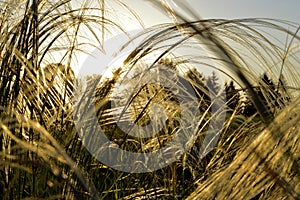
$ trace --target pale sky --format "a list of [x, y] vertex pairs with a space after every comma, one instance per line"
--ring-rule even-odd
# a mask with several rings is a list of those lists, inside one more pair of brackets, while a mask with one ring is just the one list
[[300, 22], [300, 14], [299, 10], [300, 6], [300, 0], [226, 0], [222, 1], [218, 0], [187, 0], [194, 8], [203, 18], [226, 18], [228, 19], [239, 18], [258, 17], [275, 18], [294, 21], [295, 22]]
[[[300, 0], [181, 0], [182, 2], [186, 2], [190, 5], [198, 15], [205, 19], [210, 18], [224, 18], [226, 19], [258, 17], [267, 18], [288, 20], [293, 22], [300, 23], [300, 14], [299, 10], [300, 6]], [[147, 24], [155, 24], [168, 21], [167, 18], [162, 15], [157, 10], [153, 9], [149, 3], [145, 0], [125, 0], [131, 8], [135, 10], [143, 20]]]
[[[280, 19], [295, 22], [300, 24], [300, 14], [299, 10], [300, 6], [300, 0], [229, 0], [173, 0], [183, 3], [188, 3], [193, 10], [203, 19], [212, 19], [221, 18], [225, 19], [246, 18], [265, 18]], [[160, 11], [151, 5], [151, 0], [122, 0], [122, 2], [126, 2], [127, 6], [131, 9], [135, 11], [140, 18], [145, 23], [146, 27], [167, 22], [171, 22], [169, 18]], [[126, 29], [131, 30], [139, 27], [135, 22], [126, 18], [126, 12], [122, 9], [118, 10], [116, 6], [116, 10], [111, 12], [113, 17], [121, 16], [118, 23], [121, 23]], [[90, 66], [99, 61], [93, 61], [90, 57], [87, 59], [81, 59], [82, 61], [87, 60], [91, 60], [86, 65]], [[109, 60], [112, 58], [100, 56], [102, 61], [106, 59]], [[168, 0], [166, 1], [171, 2], [172, 0]]]

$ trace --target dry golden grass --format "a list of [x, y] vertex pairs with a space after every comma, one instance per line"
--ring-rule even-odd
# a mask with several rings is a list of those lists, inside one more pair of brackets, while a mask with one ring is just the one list
[[[226, 20], [222, 19], [200, 19], [188, 8], [181, 5], [183, 9], [196, 19], [192, 21], [161, 1], [151, 1], [163, 12], [170, 15], [175, 23], [163, 24], [149, 28], [133, 39], [144, 38], [137, 48], [131, 52], [123, 66], [117, 70], [112, 78], [99, 82], [100, 76], [91, 77], [82, 100], [96, 104], [98, 119], [107, 136], [118, 145], [129, 151], [138, 152], [149, 152], [160, 148], [170, 141], [180, 125], [182, 108], [178, 108], [178, 100], [159, 84], [151, 84], [141, 90], [134, 90], [133, 94], [126, 96], [128, 107], [125, 118], [141, 126], [146, 126], [151, 118], [155, 119], [150, 107], [159, 104], [166, 109], [167, 124], [159, 134], [149, 139], [128, 136], [118, 125], [116, 118], [111, 117], [115, 111], [111, 104], [113, 90], [124, 74], [131, 72], [139, 74], [159, 66], [169, 67], [180, 81], [174, 81], [174, 85], [190, 100], [196, 100], [196, 104], [185, 104], [183, 108], [197, 108], [200, 112], [196, 136], [190, 142], [191, 148], [170, 165], [156, 171], [140, 174], [118, 171], [99, 162], [86, 148], [74, 123], [76, 112], [81, 109], [87, 113], [96, 111], [82, 106], [74, 108], [72, 102], [76, 80], [72, 67], [78, 55], [87, 47], [97, 47], [102, 51], [104, 37], [112, 31], [124, 31], [121, 24], [112, 17], [107, 1], [91, 1], [77, 2], [79, 6], [74, 6], [73, 1], [27, 0], [18, 1], [8, 0], [1, 2], [0, 31], [0, 199], [223, 199], [300, 199], [300, 163], [299, 91], [300, 87], [299, 24], [281, 20], [253, 19]], [[206, 82], [207, 78], [200, 74], [205, 67], [212, 68], [236, 83], [237, 91], [229, 97], [241, 96], [234, 108], [221, 101], [222, 93], [214, 94], [219, 97], [213, 100]], [[206, 135], [214, 134], [214, 130], [219, 135], [218, 140], [205, 156], [199, 158], [199, 151]], [[261, 79], [265, 72], [274, 84], [268, 84]], [[186, 122], [195, 119], [192, 112], [188, 112]], [[123, 2], [115, 0], [115, 4], [130, 10]], [[192, 87], [194, 91], [186, 91], [186, 83]], [[218, 105], [219, 109], [212, 114], [213, 105]], [[95, 41], [88, 39], [86, 35], [93, 35]], [[138, 22], [143, 20], [131, 12]], [[216, 122], [220, 119], [225, 121], [219, 126]], [[146, 63], [150, 64], [145, 68], [139, 69]], [[189, 135], [189, 129], [182, 131]]]

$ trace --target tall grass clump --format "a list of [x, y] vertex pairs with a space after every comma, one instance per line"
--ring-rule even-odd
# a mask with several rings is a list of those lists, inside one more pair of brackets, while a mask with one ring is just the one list
[[0, 45], [0, 100], [1, 132], [0, 136], [1, 146], [1, 170], [0, 199], [21, 199], [29, 197], [58, 198], [89, 198], [97, 199], [97, 193], [94, 186], [89, 180], [85, 170], [78, 166], [77, 157], [80, 148], [72, 147], [74, 140], [77, 141], [74, 127], [70, 101], [73, 92], [74, 74], [72, 67], [76, 65], [76, 59], [79, 52], [84, 52], [87, 46], [96, 46], [101, 49], [103, 40], [109, 31], [122, 31], [121, 26], [104, 16], [110, 12], [103, 1], [68, 1], [32, 0], [14, 1], [9, 0], [1, 2], [0, 30], [1, 34]]
[[[113, 70], [112, 76], [93, 75], [87, 78], [85, 91], [80, 91], [74, 86], [84, 80], [77, 79], [74, 71], [81, 53], [90, 53], [89, 48], [96, 48], [104, 53], [104, 40], [115, 32], [126, 32], [121, 20], [113, 17], [114, 9], [118, 6], [123, 8], [143, 27], [141, 19], [121, 1], [77, 1], [25, 0], [19, 2], [8, 0], [1, 3], [0, 29], [1, 33], [0, 44], [0, 199], [198, 199], [300, 199], [299, 147], [299, 90], [300, 86], [299, 25], [288, 21], [267, 19], [200, 19], [190, 8], [176, 1], [183, 8], [181, 13], [165, 2], [152, 1], [156, 8], [172, 18], [173, 22], [158, 25], [145, 29], [122, 46], [119, 53], [131, 42], [138, 42], [137, 47], [130, 52], [121, 66]], [[85, 145], [94, 143], [93, 136], [88, 140], [81, 137], [83, 133], [95, 130], [88, 113], [97, 113], [97, 123], [114, 146], [135, 153], [145, 153], [154, 152], [167, 146], [179, 131], [188, 142], [188, 148], [171, 163], [161, 163], [162, 168], [144, 173], [133, 173], [120, 171], [97, 160]], [[133, 128], [123, 129], [122, 123], [144, 127], [149, 137], [130, 134]], [[87, 113], [85, 130], [76, 130], [77, 112]], [[151, 81], [165, 75], [171, 85], [166, 86]], [[72, 102], [74, 94], [82, 92], [82, 98]]]

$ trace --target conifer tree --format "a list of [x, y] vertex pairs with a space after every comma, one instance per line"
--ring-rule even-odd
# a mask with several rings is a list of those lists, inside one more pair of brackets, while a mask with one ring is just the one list
[[185, 75], [185, 76], [194, 89], [196, 94], [198, 98], [198, 99], [202, 99], [206, 101], [210, 101], [209, 91], [207, 86], [205, 82], [205, 80], [202, 74], [197, 71], [198, 70], [194, 68], [189, 70], [188, 70]]
[[230, 81], [229, 85], [226, 81], [225, 85], [226, 101], [227, 106], [231, 109], [234, 110], [237, 106], [240, 100], [240, 96], [239, 91], [235, 88], [234, 83], [233, 81]]
[[206, 84], [210, 91], [211, 92], [215, 95], [219, 93], [218, 92], [220, 91], [220, 86], [218, 82], [219, 78], [218, 79], [217, 75], [215, 71], [213, 71], [211, 76], [207, 78]]
[[[262, 78], [261, 81], [259, 89], [259, 95], [261, 99], [270, 111], [274, 114], [275, 111], [284, 107], [285, 101], [284, 103], [282, 95], [281, 93], [276, 86], [273, 81], [269, 78], [267, 74], [265, 73]], [[285, 87], [283, 86], [282, 86], [283, 88]]]
[[[276, 85], [270, 77], [265, 73], [261, 78], [259, 84], [255, 89], [260, 99], [268, 110], [273, 114], [275, 114], [276, 110], [281, 109], [287, 105], [290, 101], [290, 97], [286, 89], [285, 85], [284, 80], [280, 79], [277, 86]], [[250, 116], [256, 113], [256, 109], [248, 96], [244, 102], [244, 109], [243, 114], [246, 116]]]
[[247, 117], [249, 117], [255, 114], [257, 111], [254, 105], [251, 100], [247, 95], [246, 98], [243, 103], [244, 104], [243, 107], [243, 115]]

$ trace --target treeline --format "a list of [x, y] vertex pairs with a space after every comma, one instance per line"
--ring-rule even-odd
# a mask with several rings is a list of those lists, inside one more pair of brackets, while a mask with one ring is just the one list
[[[199, 72], [195, 69], [189, 69], [185, 75], [186, 77], [194, 87], [198, 96], [202, 98], [208, 102], [212, 98], [209, 96], [218, 96], [218, 92], [221, 98], [223, 98], [226, 103], [228, 111], [229, 112], [236, 110], [237, 113], [246, 116], [244, 117], [249, 117], [257, 113], [257, 110], [253, 103], [252, 104], [251, 98], [247, 93], [247, 89], [242, 88], [236, 84], [233, 80], [227, 81], [222, 86], [216, 73], [213, 71], [211, 75], [207, 77], [205, 77]], [[287, 89], [285, 80], [281, 76], [276, 84], [265, 72], [258, 80], [257, 85], [253, 87], [259, 98], [270, 113], [273, 115], [279, 110], [285, 107], [291, 101], [291, 97]]]

